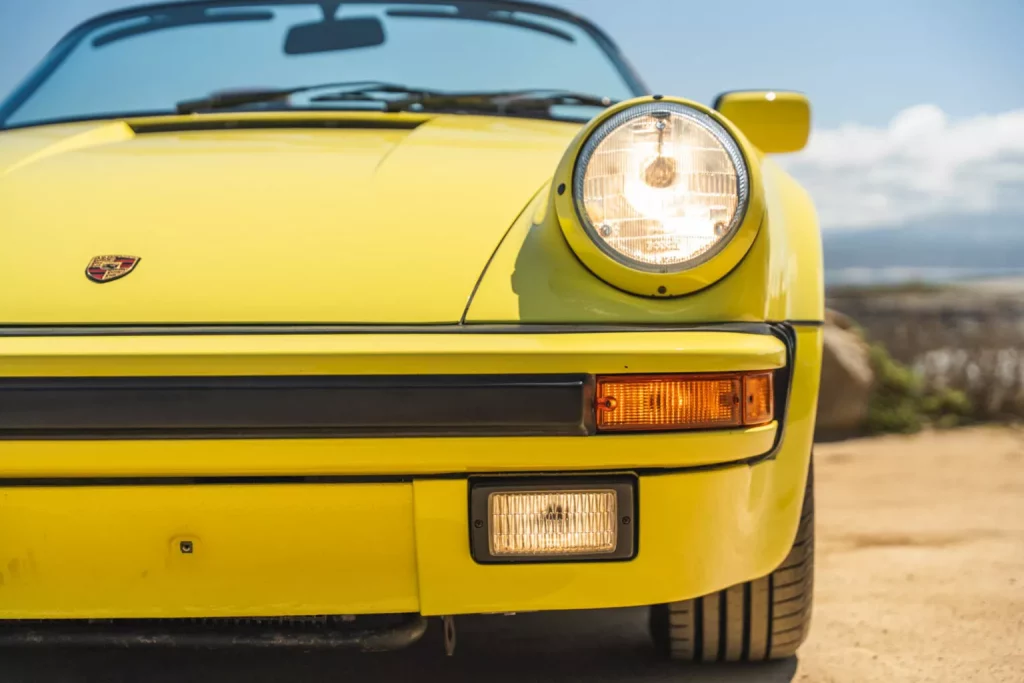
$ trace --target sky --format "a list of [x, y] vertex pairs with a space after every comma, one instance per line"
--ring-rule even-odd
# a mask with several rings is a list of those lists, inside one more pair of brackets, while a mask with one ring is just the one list
[[[812, 102], [815, 126], [806, 151], [780, 157], [780, 162], [812, 191], [825, 229], [893, 227], [935, 216], [1024, 215], [1024, 21], [1024, 0], [731, 0], [727, 3], [689, 0], [547, 0], [590, 18], [611, 35], [653, 90], [709, 103], [721, 91], [750, 88], [791, 89], [805, 92]], [[121, 0], [0, 0], [0, 93], [7, 93], [69, 28], [96, 13], [138, 3]]]

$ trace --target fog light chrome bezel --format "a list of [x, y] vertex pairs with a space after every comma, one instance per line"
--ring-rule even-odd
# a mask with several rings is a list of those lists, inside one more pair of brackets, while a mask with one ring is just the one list
[[[471, 480], [469, 488], [470, 507], [469, 524], [471, 555], [476, 562], [482, 564], [550, 564], [588, 562], [629, 561], [637, 555], [637, 513], [636, 478], [628, 476], [610, 477], [582, 477], [568, 477], [496, 478]], [[617, 540], [615, 550], [611, 552], [556, 555], [492, 555], [490, 544], [491, 535], [489, 505], [489, 498], [492, 493], [571, 491], [601, 491], [614, 490], [617, 500]]]

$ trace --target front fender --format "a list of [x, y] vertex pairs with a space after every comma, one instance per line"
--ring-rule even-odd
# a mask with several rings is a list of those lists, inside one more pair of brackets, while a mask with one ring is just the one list
[[823, 321], [825, 304], [822, 247], [817, 212], [807, 191], [771, 159], [764, 159], [763, 164], [766, 203], [771, 225], [767, 252], [768, 266], [765, 319], [775, 321]]
[[823, 274], [820, 236], [814, 207], [804, 189], [775, 164], [766, 158], [762, 163], [766, 205], [763, 221], [754, 243], [742, 261], [722, 279], [700, 291], [675, 298], [649, 298], [623, 292], [600, 280], [578, 260], [562, 234], [547, 184], [509, 230], [484, 273], [467, 310], [465, 323], [542, 323], [555, 324], [596, 323], [681, 324], [738, 321], [819, 321], [823, 319]]

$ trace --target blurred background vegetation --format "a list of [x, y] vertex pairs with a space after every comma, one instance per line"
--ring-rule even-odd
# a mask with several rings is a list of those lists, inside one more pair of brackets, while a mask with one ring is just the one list
[[[866, 395], [866, 407], [858, 413], [857, 420], [830, 426], [828, 410], [823, 411], [824, 424], [819, 427], [824, 436], [893, 432], [909, 433], [928, 427], [944, 428], [982, 421], [1014, 421], [1024, 418], [1024, 283], [1015, 278], [940, 285], [913, 282], [890, 286], [829, 288], [830, 325], [840, 329], [826, 330], [826, 359], [831, 345], [840, 365], [865, 364], [870, 368], [870, 388]], [[850, 387], [859, 375], [848, 367], [835, 376], [823, 378], [823, 399], [857, 401]], [[829, 333], [858, 339], [854, 344], [830, 342]]]

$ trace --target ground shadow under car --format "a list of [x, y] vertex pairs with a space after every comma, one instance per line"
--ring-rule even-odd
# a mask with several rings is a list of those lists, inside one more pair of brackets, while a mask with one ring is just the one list
[[44, 683], [91, 681], [135, 681], [187, 683], [194, 681], [254, 683], [288, 681], [292, 683], [328, 680], [367, 681], [486, 681], [496, 683], [516, 681], [687, 681], [693, 683], [787, 683], [793, 679], [798, 663], [793, 659], [759, 665], [685, 666], [657, 658], [647, 634], [646, 609], [627, 609], [523, 614], [514, 616], [479, 616], [459, 618], [456, 655], [451, 658], [445, 657], [439, 619], [432, 621], [430, 630], [420, 642], [405, 651], [375, 654], [347, 652], [252, 649], [216, 650], [174, 649], [64, 649], [30, 648], [0, 651], [0, 681]]

